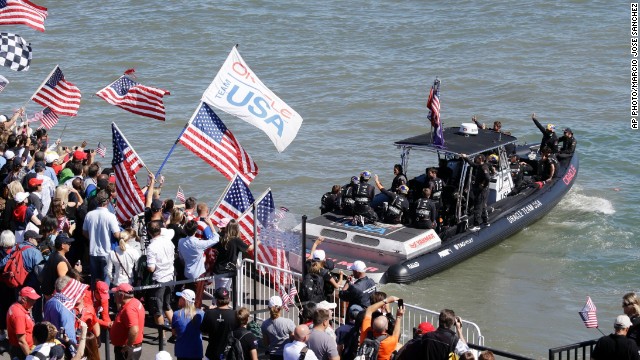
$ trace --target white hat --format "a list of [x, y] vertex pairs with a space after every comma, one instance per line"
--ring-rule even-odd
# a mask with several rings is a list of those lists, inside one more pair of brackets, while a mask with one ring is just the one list
[[337, 306], [337, 304], [332, 302], [329, 302], [325, 300], [324, 300], [316, 304], [317, 309], [322, 309], [331, 310], [336, 308]]
[[0, 122], [6, 122], [8, 119], [9, 118], [5, 115], [0, 115]]
[[28, 192], [18, 192], [14, 197], [15, 202], [17, 203], [21, 203], [23, 202], [28, 198], [29, 194]]
[[315, 260], [323, 261], [326, 258], [325, 251], [321, 250], [315, 250], [312, 255], [312, 259]]
[[166, 351], [161, 351], [157, 353], [155, 357], [155, 360], [171, 360], [173, 359], [170, 353]]
[[57, 160], [59, 159], [59, 155], [57, 153], [53, 152], [47, 152], [44, 159], [46, 164], [52, 163]]
[[626, 315], [621, 315], [617, 316], [614, 326], [618, 328], [629, 328], [632, 324], [629, 317]]
[[4, 155], [5, 159], [10, 160], [11, 160], [15, 157], [15, 153], [13, 151], [9, 150], [8, 150], [4, 152]]
[[269, 307], [280, 306], [284, 305], [282, 300], [279, 296], [275, 295], [269, 299]]
[[190, 303], [191, 303], [195, 302], [195, 295], [194, 291], [189, 289], [186, 289], [181, 292], [177, 292], [176, 295], [183, 298], [186, 301]]
[[350, 266], [347, 268], [350, 270], [358, 272], [365, 272], [366, 268], [366, 266], [364, 262], [359, 260], [357, 260]]

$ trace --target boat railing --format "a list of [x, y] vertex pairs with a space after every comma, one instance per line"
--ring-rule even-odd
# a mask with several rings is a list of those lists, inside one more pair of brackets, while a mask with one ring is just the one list
[[[265, 320], [269, 317], [268, 306], [268, 299], [274, 295], [281, 295], [276, 289], [276, 282], [278, 277], [269, 276], [268, 271], [278, 271], [285, 275], [290, 275], [293, 283], [299, 290], [302, 279], [302, 274], [294, 271], [283, 270], [268, 264], [258, 263], [258, 269], [263, 267], [264, 271], [253, 272], [253, 259], [243, 259], [242, 264], [238, 270], [236, 281], [237, 294], [236, 307], [246, 307], [253, 312], [255, 319]], [[414, 329], [422, 322], [427, 321], [437, 327], [438, 323], [439, 312], [405, 303], [405, 313], [400, 324], [402, 328], [400, 339], [403, 343], [413, 338]], [[462, 331], [466, 341], [482, 346], [484, 345], [484, 338], [478, 325], [472, 322], [463, 319]], [[344, 322], [345, 304], [337, 299], [334, 299], [337, 307], [334, 311], [334, 329]], [[288, 310], [283, 311], [281, 316], [289, 318], [295, 322], [299, 323], [299, 309], [294, 305], [290, 305]], [[396, 309], [393, 305], [391, 314], [395, 314]], [[295, 302], [300, 304], [298, 297]], [[285, 287], [290, 290], [290, 285]]]
[[549, 360], [585, 360], [591, 358], [591, 354], [597, 341], [598, 340], [590, 340], [577, 343], [553, 348], [549, 349]]

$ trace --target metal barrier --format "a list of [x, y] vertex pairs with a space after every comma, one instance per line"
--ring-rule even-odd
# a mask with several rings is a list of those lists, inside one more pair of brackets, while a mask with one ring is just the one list
[[519, 360], [536, 360], [533, 358], [525, 357], [523, 356], [496, 349], [483, 346], [480, 346], [472, 343], [468, 343], [469, 347], [476, 350], [481, 351], [489, 350], [490, 351], [496, 356], [503, 358]]
[[582, 342], [558, 347], [549, 349], [549, 360], [584, 360], [589, 359], [592, 352], [597, 341], [596, 339]]

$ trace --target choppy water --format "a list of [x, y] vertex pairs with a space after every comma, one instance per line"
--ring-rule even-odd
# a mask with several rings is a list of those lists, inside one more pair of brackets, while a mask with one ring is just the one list
[[[450, 270], [414, 285], [388, 285], [388, 293], [406, 292], [408, 301], [436, 310], [447, 306], [481, 326], [488, 345], [543, 358], [550, 347], [597, 337], [597, 331], [585, 330], [577, 314], [589, 294], [597, 305], [601, 327], [607, 332], [620, 309], [620, 298], [626, 291], [637, 290], [638, 234], [639, 133], [629, 129], [630, 66], [629, 3], [623, 2], [545, 1], [538, 2], [406, 1], [383, 2], [188, 1], [161, 2], [145, 0], [109, 2], [39, 1], [51, 11], [44, 35], [25, 27], [4, 27], [0, 30], [16, 32], [31, 41], [35, 52], [31, 70], [23, 74], [0, 68], [0, 72], [12, 82], [2, 94], [2, 112], [8, 113], [28, 99], [56, 63], [83, 92], [83, 99], [78, 118], [63, 120], [69, 124], [63, 140], [70, 142], [110, 143], [109, 123], [115, 120], [150, 168], [157, 169], [234, 44], [262, 81], [305, 118], [297, 139], [280, 155], [262, 132], [236, 118], [218, 113], [260, 166], [260, 174], [251, 186], [256, 194], [271, 186], [277, 203], [301, 214], [316, 215], [320, 196], [334, 184], [341, 184], [365, 168], [379, 174], [385, 183], [390, 182], [392, 166], [400, 156], [391, 142], [427, 131], [425, 102], [429, 87], [436, 76], [442, 80], [442, 118], [447, 126], [457, 125], [475, 114], [484, 122], [501, 120], [505, 129], [527, 141], [536, 142], [541, 137], [529, 118], [534, 111], [542, 121], [571, 127], [576, 134], [581, 164], [577, 183], [565, 200], [544, 219], [494, 248]], [[173, 95], [166, 97], [167, 121], [163, 123], [129, 114], [92, 95], [132, 66], [136, 68], [140, 83], [170, 90]], [[166, 194], [172, 197], [179, 183], [186, 193], [213, 203], [227, 183], [224, 177], [179, 146], [163, 171], [167, 179]], [[30, 113], [40, 109], [36, 104], [27, 105]], [[61, 129], [60, 125], [51, 131], [55, 137]]]

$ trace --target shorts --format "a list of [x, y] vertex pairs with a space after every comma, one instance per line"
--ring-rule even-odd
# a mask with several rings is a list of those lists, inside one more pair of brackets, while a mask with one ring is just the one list
[[171, 297], [173, 290], [173, 286], [161, 286], [161, 287], [149, 290], [149, 314], [155, 317], [162, 315], [162, 312], [164, 312], [172, 310], [171, 305]]

